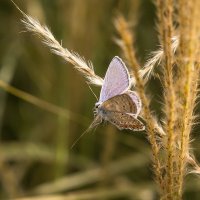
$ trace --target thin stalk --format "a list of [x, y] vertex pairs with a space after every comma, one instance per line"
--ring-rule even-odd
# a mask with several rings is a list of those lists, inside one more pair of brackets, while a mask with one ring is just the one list
[[164, 109], [166, 117], [165, 131], [167, 134], [167, 143], [165, 147], [167, 155], [166, 174], [166, 190], [164, 194], [165, 197], [167, 193], [167, 197], [172, 198], [174, 195], [174, 185], [173, 166], [174, 158], [175, 134], [174, 130], [175, 116], [175, 109], [176, 111], [175, 104], [175, 95], [173, 75], [173, 61], [172, 46], [171, 39], [173, 35], [173, 26], [172, 22], [173, 6], [173, 2], [174, 1], [170, 0], [165, 1], [157, 0], [157, 8], [158, 16], [160, 22], [158, 25], [160, 31], [161, 41], [163, 46], [164, 52], [164, 78], [163, 76], [164, 82]]
[[[2, 80], [0, 80], [0, 88], [1, 88], [10, 94], [29, 103], [34, 105], [44, 110], [54, 114], [57, 115], [64, 117], [66, 119], [71, 119], [83, 125], [84, 125], [90, 121], [85, 117], [79, 114], [74, 113], [66, 109], [51, 103], [37, 97], [33, 95], [14, 87], [7, 83]], [[80, 118], [81, 120], [81, 121], [79, 120]]]
[[23, 91], [12, 86], [8, 84], [2, 80], [0, 80], [0, 88], [1, 88], [7, 92], [19, 98], [24, 100], [25, 101], [37, 106], [47, 111], [57, 115], [62, 115], [68, 117], [68, 113], [70, 112], [65, 109], [50, 103], [37, 97]]
[[147, 124], [146, 127], [148, 138], [152, 148], [153, 160], [153, 167], [157, 182], [159, 185], [161, 189], [163, 184], [161, 169], [161, 164], [159, 159], [159, 155], [160, 147], [157, 143], [156, 138], [156, 134], [157, 126], [156, 122], [153, 117], [149, 108], [149, 102], [146, 96], [144, 82], [140, 75], [139, 70], [140, 70], [138, 65], [135, 65], [135, 56], [133, 52], [134, 52], [132, 44], [132, 35], [130, 31], [124, 18], [120, 17], [116, 20], [115, 25], [117, 30], [121, 38], [121, 43], [123, 44], [123, 48], [122, 49], [126, 59], [127, 59], [129, 66], [131, 66], [133, 71], [134, 77], [136, 81], [137, 88], [136, 88], [142, 101], [143, 105], [144, 118]]
[[180, 200], [183, 192], [183, 183], [184, 177], [186, 170], [186, 166], [187, 156], [189, 152], [190, 135], [193, 118], [193, 112], [195, 104], [195, 101], [197, 93], [197, 86], [199, 69], [195, 66], [195, 61], [197, 50], [197, 30], [196, 24], [198, 20], [196, 18], [198, 11], [198, 5], [196, 0], [191, 1], [179, 0], [179, 8], [180, 12], [179, 16], [180, 28], [180, 58], [185, 58], [178, 64], [181, 64], [181, 74], [183, 78], [182, 113], [182, 118], [180, 130], [180, 149], [178, 171], [177, 183], [178, 189], [178, 196]]

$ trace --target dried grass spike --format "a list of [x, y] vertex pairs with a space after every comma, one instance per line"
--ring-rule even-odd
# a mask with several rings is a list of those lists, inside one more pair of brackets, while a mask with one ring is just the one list
[[35, 34], [41, 39], [44, 44], [50, 48], [53, 53], [61, 57], [66, 61], [74, 65], [75, 69], [79, 71], [82, 75], [86, 77], [86, 78], [91, 84], [98, 85], [102, 85], [103, 81], [103, 79], [97, 75], [96, 75], [92, 66], [91, 62], [87, 62], [78, 54], [74, 52], [70, 52], [67, 48], [63, 48], [61, 43], [58, 42], [53, 35], [47, 26], [43, 25], [41, 25], [39, 21], [29, 16], [22, 11], [20, 9], [16, 4], [12, 1], [17, 8], [22, 14], [24, 18], [25, 19], [21, 20], [27, 30]]

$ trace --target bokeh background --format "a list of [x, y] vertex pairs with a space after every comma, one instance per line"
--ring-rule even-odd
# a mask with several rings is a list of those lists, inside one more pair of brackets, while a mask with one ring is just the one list
[[[96, 100], [84, 79], [72, 66], [50, 52], [37, 37], [27, 32], [21, 22], [22, 16], [10, 0], [0, 0], [0, 79], [12, 86], [59, 107], [57, 114], [48, 111], [43, 108], [26, 101], [22, 99], [25, 94], [20, 94], [16, 97], [8, 92], [0, 84], [0, 199], [12, 199], [32, 196], [39, 200], [41, 195], [45, 195], [44, 199], [85, 199], [142, 199], [147, 200], [158, 199], [151, 166], [151, 151], [144, 132], [119, 131], [114, 127], [106, 123], [100, 125], [97, 129], [86, 134], [80, 140], [71, 150], [70, 148], [73, 143], [87, 128], [93, 119], [93, 108]], [[148, 58], [148, 54], [159, 46], [156, 30], [156, 10], [151, 0], [109, 0], [105, 1], [91, 0], [14, 0], [21, 9], [50, 28], [56, 38], [61, 41], [64, 47], [77, 52], [87, 60], [91, 60], [97, 74], [103, 77], [112, 58], [116, 55], [121, 56], [121, 51], [114, 41], [117, 36], [113, 23], [114, 18], [120, 13], [129, 20], [135, 34], [135, 44], [137, 51], [137, 56], [142, 66]], [[162, 118], [161, 106], [162, 96], [162, 86], [157, 78], [152, 78], [147, 85], [147, 91], [151, 99], [151, 107], [158, 119]], [[186, 179], [184, 199], [200, 199], [200, 178], [189, 175]], [[192, 145], [196, 156], [200, 159], [198, 127], [194, 131]], [[100, 88], [91, 86], [96, 95], [99, 95]], [[67, 115], [62, 115], [63, 111]]]

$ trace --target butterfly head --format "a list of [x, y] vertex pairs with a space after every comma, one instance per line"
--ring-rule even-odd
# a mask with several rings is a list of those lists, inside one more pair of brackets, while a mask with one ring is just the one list
[[95, 117], [98, 113], [98, 109], [101, 103], [97, 102], [96, 104], [95, 102], [95, 106], [93, 110], [94, 114]]
[[95, 104], [94, 111], [93, 110], [95, 118], [96, 116], [100, 116], [104, 118], [105, 118], [107, 111], [107, 109], [105, 107], [105, 103], [100, 103], [98, 102]]

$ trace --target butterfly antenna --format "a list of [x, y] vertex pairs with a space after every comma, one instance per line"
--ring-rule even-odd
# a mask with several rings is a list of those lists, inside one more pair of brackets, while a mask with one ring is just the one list
[[88, 132], [89, 132], [89, 129], [90, 127], [84, 131], [75, 141], [72, 145], [70, 149], [72, 149], [83, 136]]
[[96, 95], [89, 84], [88, 85], [88, 86], [93, 95], [95, 96], [96, 100], [98, 100], [97, 96]]
[[70, 149], [72, 149], [83, 136], [96, 126], [101, 123], [102, 120], [101, 119], [99, 116], [96, 116], [95, 118], [88, 128], [78, 137], [72, 145]]

